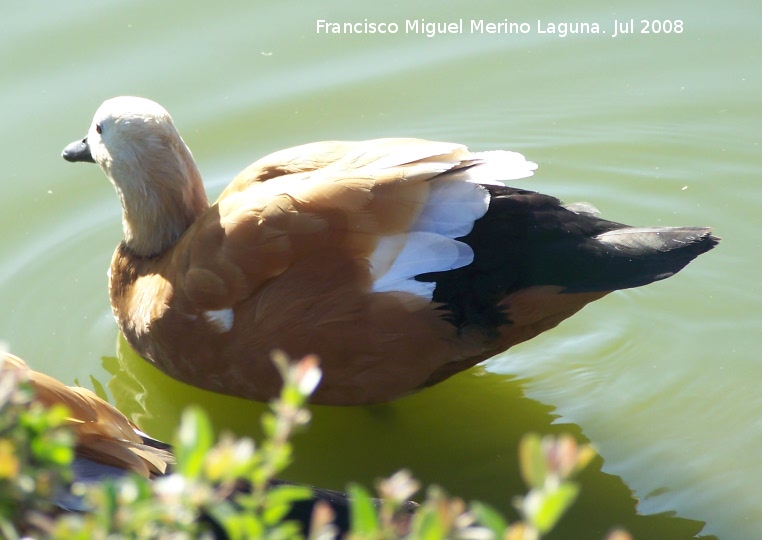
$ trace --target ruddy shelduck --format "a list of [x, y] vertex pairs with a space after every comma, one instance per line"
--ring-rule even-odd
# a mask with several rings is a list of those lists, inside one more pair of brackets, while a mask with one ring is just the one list
[[102, 103], [85, 138], [64, 148], [65, 160], [97, 162], [114, 185], [123, 206], [123, 240], [115, 251], [110, 270], [110, 301], [119, 326], [133, 349], [169, 375], [201, 388], [263, 401], [278, 395], [280, 380], [269, 355], [278, 348], [297, 358], [313, 352], [320, 357], [323, 379], [312, 401], [323, 404], [364, 404], [387, 401], [436, 383], [554, 327], [587, 304], [615, 290], [644, 285], [671, 276], [719, 241], [704, 227], [632, 227], [602, 219], [589, 203], [565, 205], [552, 196], [506, 186], [504, 182], [532, 176], [537, 166], [514, 151], [469, 152], [463, 145], [414, 139], [319, 142], [279, 151], [260, 159], [241, 172], [210, 206], [199, 170], [167, 111], [155, 102], [138, 97], [117, 97]]
[[96, 481], [104, 477], [117, 476], [131, 471], [147, 478], [164, 475], [175, 461], [168, 445], [147, 435], [117, 409], [88, 389], [68, 386], [46, 374], [31, 370], [21, 358], [12, 354], [0, 352], [0, 373], [8, 374], [12, 372], [16, 381], [29, 383], [33, 390], [36, 400], [46, 407], [64, 405], [70, 411], [66, 421], [75, 435], [75, 458], [73, 465], [75, 479], [81, 481]]

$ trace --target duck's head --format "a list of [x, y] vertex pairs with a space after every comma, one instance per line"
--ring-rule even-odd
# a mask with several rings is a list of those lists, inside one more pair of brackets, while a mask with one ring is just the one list
[[62, 157], [68, 161], [75, 162], [79, 161], [98, 163], [104, 171], [115, 183], [120, 184], [125, 180], [133, 182], [136, 169], [145, 168], [155, 162], [165, 161], [169, 152], [175, 150], [182, 141], [168, 112], [160, 104], [144, 98], [128, 96], [123, 96], [106, 100], [97, 110], [87, 135], [83, 140], [72, 143], [63, 150]]
[[168, 112], [156, 102], [140, 97], [123, 96], [107, 100], [97, 109], [86, 137], [65, 147], [61, 156], [68, 161], [97, 163], [115, 186], [123, 205], [125, 240], [135, 251], [146, 255], [165, 250], [208, 206], [200, 175], [189, 150], [180, 136]]

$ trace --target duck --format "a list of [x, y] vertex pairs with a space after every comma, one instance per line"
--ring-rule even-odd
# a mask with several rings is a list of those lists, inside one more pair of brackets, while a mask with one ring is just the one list
[[115, 407], [87, 388], [67, 385], [48, 375], [31, 369], [23, 359], [9, 352], [0, 352], [0, 374], [13, 374], [13, 380], [29, 382], [36, 401], [46, 408], [62, 404], [69, 411], [65, 423], [73, 431], [75, 443], [75, 458], [72, 464], [75, 481], [86, 482], [98, 481], [106, 477], [118, 477], [132, 472], [150, 480], [168, 473], [175, 462], [170, 445], [149, 436]]
[[97, 163], [115, 188], [122, 206], [123, 237], [112, 258], [109, 275], [109, 299], [118, 326], [134, 350], [169, 376], [199, 388], [259, 401], [271, 400], [280, 391], [280, 379], [269, 357], [277, 349], [293, 357], [317, 354], [324, 376], [311, 402], [318, 405], [363, 405], [391, 401], [439, 382], [553, 328], [588, 304], [616, 290], [642, 286], [672, 276], [720, 241], [708, 227], [635, 227], [603, 219], [590, 203], [565, 204], [555, 197], [506, 184], [534, 175], [537, 165], [518, 152], [503, 150], [472, 152], [460, 144], [409, 138], [314, 142], [275, 152], [257, 160], [238, 174], [211, 205], [198, 166], [165, 107], [147, 98], [123, 96], [106, 100], [97, 110], [85, 138], [67, 145], [61, 155], [66, 161]]

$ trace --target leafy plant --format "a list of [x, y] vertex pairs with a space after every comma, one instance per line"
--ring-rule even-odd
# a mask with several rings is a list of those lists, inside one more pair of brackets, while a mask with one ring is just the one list
[[[520, 442], [520, 465], [523, 478], [530, 488], [527, 494], [513, 500], [523, 519], [510, 524], [499, 512], [484, 503], [474, 502], [467, 504], [460, 498], [448, 496], [441, 488], [434, 486], [428, 488], [425, 499], [412, 518], [400, 510], [402, 504], [420, 488], [408, 471], [400, 471], [390, 478], [379, 482], [377, 489], [385, 504], [377, 513], [366, 489], [359, 486], [351, 486], [349, 491], [352, 499], [352, 527], [349, 540], [383, 540], [400, 538], [422, 540], [431, 540], [448, 538], [468, 540], [536, 540], [549, 532], [575, 500], [579, 488], [572, 480], [573, 476], [584, 468], [596, 454], [590, 445], [580, 445], [570, 436], [550, 437], [528, 434]], [[614, 530], [606, 540], [632, 540], [627, 532]]]
[[[273, 481], [291, 463], [290, 436], [311, 420], [305, 403], [321, 379], [317, 358], [309, 356], [293, 364], [282, 354], [273, 359], [285, 382], [281, 394], [261, 420], [266, 438], [258, 445], [252, 440], [224, 435], [215, 443], [210, 419], [199, 407], [185, 409], [174, 445], [177, 461], [174, 472], [151, 481], [133, 474], [92, 483], [70, 485], [75, 442], [66, 422], [68, 412], [62, 407], [45, 408], [35, 401], [31, 390], [17, 371], [0, 368], [0, 536], [12, 540], [28, 537], [59, 539], [155, 538], [178, 539], [215, 538], [280, 540], [302, 538], [302, 525], [288, 520], [293, 504], [313, 497], [312, 489]], [[401, 471], [376, 485], [382, 504], [364, 487], [354, 483], [347, 488], [350, 499], [350, 540], [424, 539], [535, 540], [548, 533], [575, 500], [579, 489], [572, 479], [595, 456], [592, 448], [566, 436], [556, 438], [527, 435], [520, 444], [520, 468], [530, 492], [513, 500], [522, 520], [510, 524], [499, 512], [479, 501], [469, 504], [435, 486], [428, 487], [424, 501], [411, 514], [409, 501], [421, 487], [408, 471]], [[309, 540], [335, 539], [340, 532], [333, 522], [335, 514], [327, 503], [319, 502], [314, 506], [308, 534]], [[82, 497], [90, 511], [81, 513], [62, 512], [56, 503], [71, 496]], [[627, 533], [615, 531], [608, 540], [629, 540]]]

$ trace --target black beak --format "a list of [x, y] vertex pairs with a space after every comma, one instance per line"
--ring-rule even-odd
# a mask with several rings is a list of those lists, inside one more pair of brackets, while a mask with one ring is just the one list
[[69, 162], [85, 162], [96, 163], [92, 156], [90, 148], [86, 137], [80, 141], [73, 142], [65, 147], [62, 153], [62, 157]]

